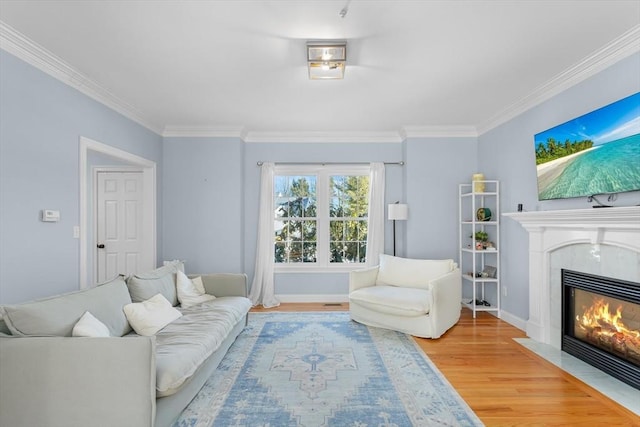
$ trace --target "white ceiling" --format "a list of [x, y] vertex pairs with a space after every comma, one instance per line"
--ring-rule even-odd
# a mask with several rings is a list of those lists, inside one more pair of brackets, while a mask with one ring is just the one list
[[[590, 73], [597, 71], [597, 63], [618, 60], [640, 49], [640, 0], [568, 1], [487, 0], [403, 1], [245, 1], [0, 1], [2, 47], [11, 52], [28, 51], [65, 75], [69, 82], [155, 131], [164, 135], [195, 134], [227, 135], [236, 133], [253, 140], [319, 137], [395, 140], [408, 132], [431, 129], [472, 134], [484, 131]], [[312, 39], [347, 39], [347, 66], [344, 80], [312, 81], [307, 78], [305, 42]], [[342, 19], [338, 13], [347, 4], [349, 13]]]

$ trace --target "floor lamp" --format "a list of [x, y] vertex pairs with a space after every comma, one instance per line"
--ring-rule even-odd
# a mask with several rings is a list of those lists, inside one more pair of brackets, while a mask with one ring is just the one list
[[396, 256], [396, 220], [408, 220], [408, 204], [401, 204], [397, 201], [396, 203], [388, 205], [388, 219], [393, 221], [393, 255]]

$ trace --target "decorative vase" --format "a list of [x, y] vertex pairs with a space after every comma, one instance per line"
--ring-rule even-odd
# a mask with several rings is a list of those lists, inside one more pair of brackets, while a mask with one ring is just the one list
[[476, 192], [480, 193], [484, 192], [485, 189], [484, 176], [482, 173], [477, 173], [472, 175], [473, 185], [473, 191]]

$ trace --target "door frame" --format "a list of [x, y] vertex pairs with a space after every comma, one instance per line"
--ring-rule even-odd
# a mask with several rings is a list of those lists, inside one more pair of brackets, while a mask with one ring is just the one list
[[89, 192], [92, 188], [93, 174], [88, 174], [88, 153], [93, 152], [103, 154], [142, 170], [143, 178], [145, 216], [151, 220], [144, 222], [145, 228], [145, 235], [150, 236], [147, 243], [152, 263], [157, 259], [157, 235], [156, 166], [155, 162], [114, 147], [104, 144], [86, 137], [80, 136], [79, 147], [79, 175], [80, 193], [79, 197], [80, 217], [79, 285], [80, 289], [87, 289], [95, 277], [95, 267], [89, 278], [88, 263], [89, 256], [95, 256], [95, 250], [89, 250], [89, 238], [91, 233], [95, 236], [95, 221], [92, 217], [93, 224], [89, 222], [89, 205], [94, 197], [90, 197]]

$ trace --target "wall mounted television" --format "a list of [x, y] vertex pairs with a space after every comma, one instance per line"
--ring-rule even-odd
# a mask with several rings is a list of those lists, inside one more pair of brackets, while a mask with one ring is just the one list
[[543, 200], [584, 197], [640, 190], [640, 92], [535, 135], [534, 140], [537, 173], [538, 199]]

